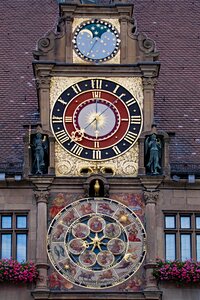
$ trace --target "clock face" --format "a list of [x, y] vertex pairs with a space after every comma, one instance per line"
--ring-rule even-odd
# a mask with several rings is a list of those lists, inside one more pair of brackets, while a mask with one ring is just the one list
[[75, 202], [64, 208], [55, 217], [51, 223], [48, 231], [47, 248], [49, 258], [56, 270], [61, 275], [66, 279], [77, 285], [87, 288], [103, 289], [112, 287], [123, 282], [132, 276], [138, 269], [141, 265], [144, 259], [146, 251], [146, 236], [144, 228], [141, 222], [132, 210], [120, 203], [114, 200], [105, 198], [86, 198]]
[[142, 128], [142, 115], [140, 107], [137, 101], [129, 91], [120, 85], [112, 81], [103, 79], [88, 79], [79, 82], [67, 88], [56, 101], [52, 109], [51, 120], [52, 130], [57, 140], [62, 147], [69, 152], [74, 155], [87, 160], [107, 160], [124, 153], [134, 145], [138, 138]]
[[113, 25], [106, 21], [94, 19], [95, 20], [86, 21], [79, 26], [75, 31], [73, 40], [74, 48], [77, 54], [83, 59], [88, 61], [101, 62], [108, 60], [114, 57], [119, 49], [120, 41], [118, 32]]

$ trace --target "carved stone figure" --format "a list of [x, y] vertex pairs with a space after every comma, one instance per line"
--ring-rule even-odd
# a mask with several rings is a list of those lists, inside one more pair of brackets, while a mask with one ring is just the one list
[[156, 134], [152, 134], [146, 138], [145, 145], [145, 150], [146, 166], [152, 175], [156, 175], [160, 174], [161, 168], [160, 162], [161, 158], [161, 152], [162, 148], [161, 145], [161, 141], [158, 139], [157, 138]]
[[43, 139], [43, 137], [41, 133], [39, 132], [37, 133], [36, 133], [33, 139], [32, 147], [33, 153], [33, 173], [41, 175], [44, 174], [45, 167], [47, 167], [47, 163], [45, 161], [45, 151], [47, 154], [48, 150], [48, 143], [45, 135]]

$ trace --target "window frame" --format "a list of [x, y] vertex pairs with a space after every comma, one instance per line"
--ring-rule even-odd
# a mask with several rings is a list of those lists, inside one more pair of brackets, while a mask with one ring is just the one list
[[[11, 234], [11, 258], [15, 259], [16, 261], [17, 257], [17, 235], [20, 234], [25, 234], [26, 236], [26, 257], [25, 261], [29, 260], [28, 259], [28, 243], [29, 223], [29, 218], [28, 211], [20, 211], [16, 210], [18, 211], [0, 211], [0, 260], [2, 257], [2, 234]], [[11, 228], [2, 228], [2, 216], [11, 216]], [[26, 216], [26, 228], [18, 228], [17, 225], [17, 217], [19, 217], [20, 216]]]
[[[191, 258], [189, 259], [197, 260], [197, 235], [200, 235], [200, 228], [197, 228], [196, 224], [196, 217], [200, 217], [200, 213], [198, 210], [197, 212], [191, 211], [163, 211], [164, 233], [164, 256], [166, 260], [167, 247], [166, 244], [166, 234], [175, 234], [175, 259], [181, 260], [181, 235], [184, 234], [190, 234], [191, 238], [190, 246]], [[174, 216], [175, 218], [175, 228], [166, 228], [166, 217], [168, 217], [169, 216]], [[190, 217], [190, 228], [181, 228], [181, 217]], [[200, 252], [198, 256], [200, 257]]]

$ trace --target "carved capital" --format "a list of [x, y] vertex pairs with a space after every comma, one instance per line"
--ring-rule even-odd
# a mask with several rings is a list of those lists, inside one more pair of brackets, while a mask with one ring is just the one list
[[38, 89], [43, 89], [41, 88], [49, 89], [50, 87], [51, 78], [48, 76], [43, 76], [36, 78], [36, 84]]
[[156, 78], [146, 77], [142, 79], [143, 84], [143, 88], [144, 90], [147, 89], [153, 89], [153, 91], [157, 83], [157, 79]]
[[157, 191], [144, 191], [144, 195], [145, 203], [147, 204], [151, 203], [156, 204], [157, 201], [159, 197], [159, 191], [155, 190]]
[[37, 190], [38, 191], [34, 191], [34, 195], [36, 199], [37, 203], [42, 203], [40, 202], [47, 203], [48, 201], [49, 191], [45, 191]]

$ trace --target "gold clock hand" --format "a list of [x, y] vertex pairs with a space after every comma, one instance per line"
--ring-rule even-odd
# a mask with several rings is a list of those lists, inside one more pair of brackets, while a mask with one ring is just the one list
[[[107, 111], [110, 107], [109, 105], [108, 107], [99, 114], [95, 116], [95, 117], [87, 126], [83, 128], [85, 130], [86, 129], [92, 124], [96, 121], [97, 123], [98, 118]], [[110, 103], [113, 104], [119, 100], [117, 99], [116, 99], [112, 102]]]

